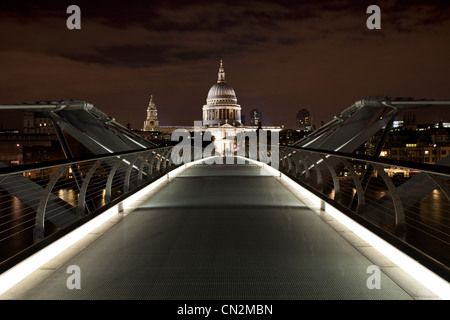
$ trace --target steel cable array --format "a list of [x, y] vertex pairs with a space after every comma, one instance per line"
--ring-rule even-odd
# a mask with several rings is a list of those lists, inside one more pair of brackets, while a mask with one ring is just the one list
[[[87, 215], [100, 211], [108, 204], [133, 191], [153, 181], [175, 167], [170, 158], [170, 151], [172, 147], [165, 147], [148, 150], [124, 152], [111, 155], [94, 156], [90, 159], [64, 160], [53, 163], [47, 163], [0, 169], [0, 261], [4, 261], [34, 244], [64, 228]], [[108, 177], [111, 184], [108, 187]]]
[[[332, 204], [365, 220], [370, 224], [382, 229], [448, 267], [450, 263], [450, 204], [450, 174], [448, 168], [437, 165], [429, 165], [349, 154], [304, 148], [286, 147], [280, 147], [280, 170], [302, 185], [306, 186], [330, 200]], [[418, 178], [423, 179], [414, 184]]]
[[[425, 165], [311, 149], [279, 146], [279, 170], [301, 185], [314, 191], [319, 197], [326, 198], [331, 204], [365, 220], [448, 267], [450, 247], [449, 233], [450, 225], [450, 175], [447, 167]], [[172, 147], [165, 147], [105, 155], [93, 156], [88, 159], [64, 160], [55, 162], [0, 169], [0, 261], [3, 261], [87, 216], [100, 211], [111, 203], [149, 183], [176, 167], [170, 158]], [[433, 186], [427, 194], [418, 196], [410, 192], [398, 192], [402, 185], [410, 182], [420, 174], [426, 175]], [[398, 167], [411, 176], [400, 177], [391, 172]]]

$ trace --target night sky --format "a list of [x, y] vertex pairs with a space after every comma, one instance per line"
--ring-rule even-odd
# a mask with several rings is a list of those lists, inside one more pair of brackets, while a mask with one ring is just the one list
[[[385, 96], [439, 99], [450, 99], [450, 1], [417, 0], [375, 1], [102, 1], [2, 1], [0, 5], [0, 104], [47, 100], [76, 99], [89, 101], [124, 125], [129, 121], [133, 129], [142, 128], [150, 95], [154, 94], [160, 125], [193, 125], [194, 120], [200, 120], [209, 88], [217, 81], [219, 59], [223, 57], [227, 81], [235, 90], [247, 122], [251, 108], [259, 108], [263, 114], [263, 125], [283, 125], [294, 128], [296, 112], [303, 108], [310, 109], [315, 125], [330, 121], [332, 117], [359, 99], [369, 96]], [[77, 4], [81, 9], [81, 30], [70, 30], [66, 28], [67, 6]], [[381, 30], [370, 30], [366, 27], [367, 7], [376, 3], [381, 9]], [[419, 116], [420, 121], [436, 122], [442, 119], [450, 122], [449, 107], [436, 109]], [[0, 112], [1, 126], [19, 128], [22, 123], [12, 121], [7, 112]]]

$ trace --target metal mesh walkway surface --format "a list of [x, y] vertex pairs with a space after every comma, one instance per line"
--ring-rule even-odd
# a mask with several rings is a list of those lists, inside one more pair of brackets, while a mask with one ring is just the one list
[[[38, 270], [34, 285], [24, 292], [16, 291], [11, 297], [17, 299], [162, 299], [166, 300], [277, 299], [412, 299], [387, 273], [381, 272], [381, 289], [369, 289], [367, 267], [374, 264], [315, 212], [309, 208], [278, 180], [256, 165], [194, 165], [159, 188], [134, 211], [118, 221], [88, 246], [67, 259], [58, 267], [48, 264]], [[67, 266], [77, 265], [80, 271], [81, 289], [67, 289]]]

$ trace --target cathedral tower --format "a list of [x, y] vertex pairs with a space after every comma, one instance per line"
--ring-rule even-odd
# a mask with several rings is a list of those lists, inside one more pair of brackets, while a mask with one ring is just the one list
[[157, 119], [157, 111], [156, 106], [153, 100], [153, 95], [151, 95], [150, 101], [147, 110], [147, 118], [144, 123], [144, 127], [143, 130], [146, 131], [152, 131], [156, 129], [159, 125], [159, 121]]

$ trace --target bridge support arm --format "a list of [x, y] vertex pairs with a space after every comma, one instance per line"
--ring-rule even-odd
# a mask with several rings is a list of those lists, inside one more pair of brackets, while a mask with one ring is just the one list
[[64, 171], [68, 169], [69, 165], [62, 165], [52, 177], [48, 183], [45, 190], [40, 199], [35, 219], [35, 226], [33, 232], [34, 241], [36, 242], [42, 240], [45, 236], [45, 213], [49, 197], [55, 185]]

